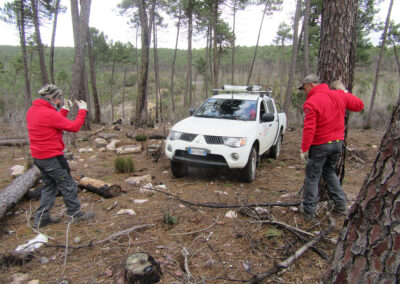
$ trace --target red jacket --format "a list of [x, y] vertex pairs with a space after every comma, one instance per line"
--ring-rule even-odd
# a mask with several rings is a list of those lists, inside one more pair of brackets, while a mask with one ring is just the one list
[[63, 151], [65, 146], [63, 142], [63, 131], [78, 132], [84, 122], [87, 111], [85, 110], [79, 110], [76, 118], [73, 122], [66, 118], [68, 111], [64, 109], [62, 109], [58, 112], [54, 106], [44, 99], [37, 99], [29, 109], [26, 116], [28, 133], [29, 131], [30, 147], [31, 153], [34, 158], [40, 159], [44, 159], [60, 155], [63, 155]]
[[308, 151], [311, 145], [319, 145], [331, 141], [344, 139], [344, 123], [345, 111], [348, 110], [357, 112], [362, 110], [364, 106], [363, 101], [350, 93], [346, 93], [341, 90], [331, 90], [327, 84], [320, 84], [311, 89], [303, 106], [303, 108], [305, 115], [301, 150], [304, 152]]

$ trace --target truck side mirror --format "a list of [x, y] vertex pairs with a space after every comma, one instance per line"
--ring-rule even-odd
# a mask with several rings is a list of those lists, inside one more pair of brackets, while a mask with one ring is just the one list
[[275, 117], [274, 114], [264, 113], [261, 118], [261, 121], [264, 122], [269, 122], [274, 121]]
[[195, 109], [194, 108], [189, 108], [189, 113], [191, 117], [194, 113], [195, 111]]

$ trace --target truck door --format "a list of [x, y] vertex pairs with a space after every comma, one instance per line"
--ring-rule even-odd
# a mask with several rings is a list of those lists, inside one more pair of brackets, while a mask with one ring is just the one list
[[270, 134], [270, 130], [269, 130], [271, 122], [262, 122], [261, 119], [262, 115], [267, 112], [266, 104], [264, 99], [263, 99], [261, 100], [260, 101], [260, 106], [259, 108], [260, 112], [259, 116], [260, 130], [259, 136], [260, 146], [260, 154], [264, 153], [270, 146], [268, 146], [270, 142], [268, 137]]
[[279, 118], [278, 113], [273, 102], [269, 97], [266, 101], [266, 104], [267, 108], [266, 112], [270, 114], [274, 114], [274, 121], [266, 123], [268, 124], [268, 133], [269, 133], [267, 137], [267, 149], [269, 149], [274, 143], [276, 141], [279, 129]]

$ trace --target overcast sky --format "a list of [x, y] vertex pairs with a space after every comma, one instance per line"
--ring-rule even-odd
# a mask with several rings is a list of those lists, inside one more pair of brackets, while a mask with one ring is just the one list
[[[106, 34], [109, 40], [125, 42], [131, 41], [135, 45], [135, 30], [129, 27], [127, 18], [119, 15], [117, 5], [122, 0], [92, 0], [90, 19], [90, 26], [95, 27]], [[262, 8], [253, 6], [237, 13], [236, 24], [237, 45], [246, 46], [255, 46], [262, 15]], [[285, 0], [281, 11], [265, 18], [260, 39], [260, 45], [265, 45], [272, 44], [275, 37], [279, 24], [284, 21], [290, 25], [294, 12], [296, 0]], [[58, 22], [55, 46], [73, 46], [73, 41], [71, 17], [69, 7], [70, 1], [63, 0], [61, 3], [69, 8], [66, 13], [59, 15]], [[0, 21], [1, 36], [0, 37], [0, 45], [18, 45], [19, 43], [16, 27]], [[167, 28], [160, 30], [158, 34], [159, 41], [157, 47], [175, 48], [176, 29], [172, 21]], [[44, 44], [50, 45], [51, 33], [51, 23], [47, 23], [41, 29], [42, 40]], [[393, 19], [396, 23], [400, 23], [400, 1], [395, 1], [391, 14]], [[388, 7], [390, 0], [384, 0], [380, 7], [381, 10], [378, 16], [379, 20], [384, 21], [386, 17]], [[202, 35], [194, 36], [193, 48], [205, 47], [205, 43]], [[186, 49], [187, 45], [186, 36], [186, 30], [184, 29], [180, 36], [181, 39], [177, 48]], [[228, 23], [232, 24], [232, 19], [229, 8], [223, 7], [223, 17]], [[374, 44], [378, 44], [379, 34], [375, 34], [370, 38]], [[3, 7], [7, 0], [0, 0], [0, 6]]]

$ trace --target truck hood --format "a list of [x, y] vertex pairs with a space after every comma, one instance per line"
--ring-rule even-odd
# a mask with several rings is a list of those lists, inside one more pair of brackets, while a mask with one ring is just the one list
[[249, 132], [249, 128], [254, 128], [258, 122], [254, 121], [247, 121], [224, 119], [208, 118], [192, 117], [184, 119], [174, 125], [171, 130], [180, 132], [196, 134], [215, 136], [234, 137], [246, 137]]

